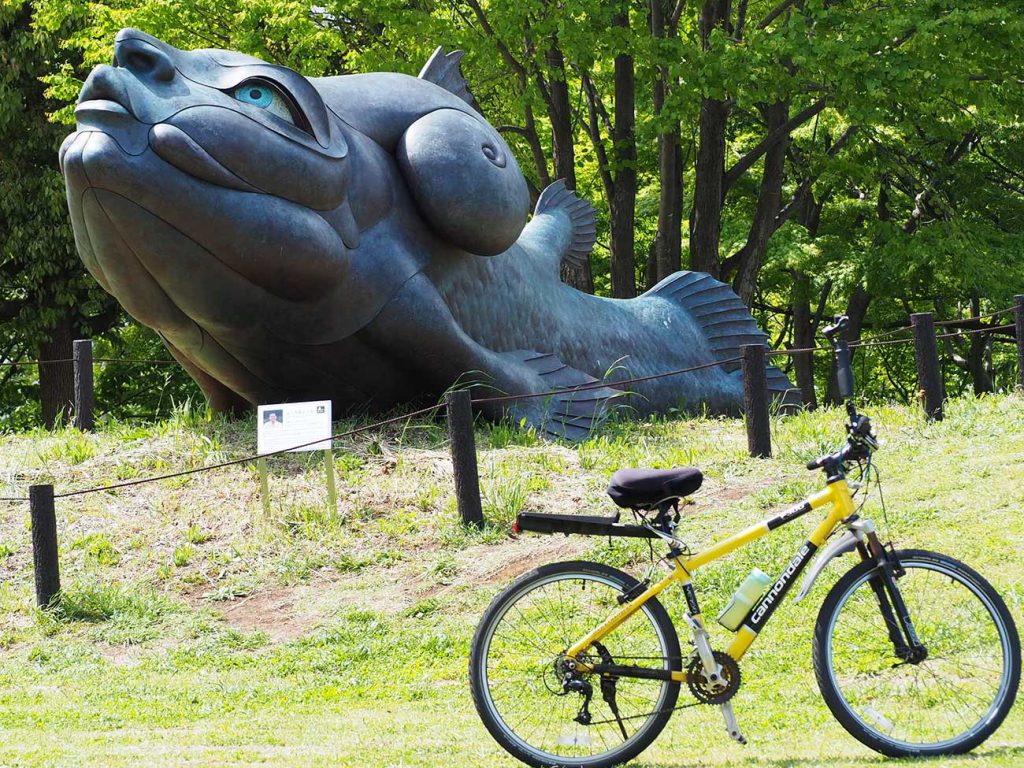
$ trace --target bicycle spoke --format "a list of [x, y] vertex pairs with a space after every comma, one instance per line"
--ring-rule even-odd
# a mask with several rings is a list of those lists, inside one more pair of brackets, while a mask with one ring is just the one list
[[[636, 738], [662, 710], [670, 683], [621, 676], [616, 683], [616, 702], [623, 727], [602, 695], [600, 675], [583, 674], [593, 693], [589, 705], [591, 723], [585, 726], [575, 720], [585, 700], [581, 692], [565, 691], [558, 665], [565, 649], [619, 609], [617, 598], [622, 589], [586, 574], [568, 574], [533, 587], [511, 601], [491, 631], [485, 664], [487, 696], [503, 728], [538, 752], [538, 761], [544, 754], [561, 761], [571, 757], [584, 762], [615, 752]], [[607, 651], [614, 663], [638, 663], [651, 668], [667, 669], [671, 663], [656, 625], [644, 608], [601, 641], [601, 648]], [[593, 647], [580, 657], [587, 665], [604, 661]]]
[[896, 583], [928, 655], [927, 660], [911, 664], [898, 659], [876, 596], [869, 582], [873, 574], [868, 573], [848, 591], [833, 615], [830, 637], [829, 671], [840, 695], [859, 722], [880, 736], [899, 744], [916, 745], [939, 744], [962, 738], [982, 725], [999, 697], [1006, 665], [998, 629], [990, 610], [962, 580], [927, 562], [904, 563], [906, 573]]

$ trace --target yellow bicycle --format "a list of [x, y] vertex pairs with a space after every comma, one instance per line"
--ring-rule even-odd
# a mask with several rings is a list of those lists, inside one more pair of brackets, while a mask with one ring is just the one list
[[[667, 543], [671, 575], [653, 584], [602, 564], [578, 561], [546, 565], [526, 573], [495, 598], [475, 631], [470, 660], [471, 691], [481, 720], [498, 743], [519, 760], [537, 767], [603, 768], [630, 760], [652, 743], [669, 720], [684, 685], [695, 702], [720, 706], [729, 736], [745, 744], [730, 702], [742, 682], [739, 662], [816, 553], [820, 553], [804, 578], [798, 600], [803, 598], [832, 559], [854, 551], [861, 559], [830, 589], [818, 614], [813, 641], [813, 662], [819, 688], [829, 709], [848, 732], [870, 748], [889, 756], [955, 755], [975, 748], [997, 729], [1015, 701], [1022, 660], [1017, 631], [1004, 601], [981, 575], [950, 556], [922, 550], [896, 550], [881, 541], [871, 520], [859, 515], [853, 499], [862, 484], [847, 478], [847, 471], [860, 464], [863, 482], [870, 480], [871, 458], [878, 446], [868, 417], [858, 413], [852, 401], [853, 381], [848, 348], [839, 336], [845, 317], [824, 332], [835, 350], [840, 391], [848, 405], [847, 439], [840, 449], [807, 465], [824, 472], [827, 486], [819, 493], [696, 554], [689, 554], [677, 534], [679, 500], [700, 488], [703, 475], [695, 468], [668, 470], [621, 470], [612, 477], [609, 493], [619, 507], [633, 510], [639, 524], [621, 524], [618, 515], [607, 517], [522, 513], [515, 522], [518, 531], [649, 538]], [[693, 586], [694, 572], [813, 510], [827, 511], [824, 518], [774, 582], [754, 570], [718, 619], [735, 633], [724, 650], [714, 650]], [[682, 652], [675, 626], [657, 596], [679, 583], [686, 598], [685, 620], [694, 646]]]

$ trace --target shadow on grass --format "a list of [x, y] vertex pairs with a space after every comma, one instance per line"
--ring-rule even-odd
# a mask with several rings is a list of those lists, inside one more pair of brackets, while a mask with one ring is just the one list
[[[868, 754], [863, 757], [826, 756], [811, 758], [777, 758], [761, 757], [752, 754], [740, 755], [717, 764], [724, 766], [750, 766], [756, 768], [850, 768], [862, 768], [867, 765], [921, 766], [927, 768], [943, 768], [947, 766], [970, 765], [982, 760], [993, 761], [997, 765], [1013, 766], [1024, 765], [1024, 744], [989, 748], [982, 747], [964, 755], [897, 759]], [[668, 761], [630, 763], [628, 768], [707, 768], [709, 762], [699, 759], [678, 762]]]

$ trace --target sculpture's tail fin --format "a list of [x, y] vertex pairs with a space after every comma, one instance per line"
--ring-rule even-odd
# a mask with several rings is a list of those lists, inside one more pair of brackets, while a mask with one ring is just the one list
[[[683, 271], [670, 275], [645, 294], [647, 296], [658, 296], [676, 303], [688, 312], [703, 331], [717, 359], [723, 361], [739, 357], [744, 344], [767, 344], [767, 336], [759, 328], [746, 306], [729, 286], [702, 272]], [[771, 395], [783, 405], [799, 405], [801, 401], [799, 390], [794, 388], [786, 375], [776, 366], [769, 364], [766, 371], [768, 388]], [[740, 363], [735, 361], [723, 363], [722, 367], [726, 372], [739, 376]]]

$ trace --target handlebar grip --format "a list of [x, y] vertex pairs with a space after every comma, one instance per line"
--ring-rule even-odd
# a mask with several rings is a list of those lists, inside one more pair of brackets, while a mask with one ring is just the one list
[[840, 398], [845, 399], [853, 398], [854, 382], [849, 347], [845, 341], [840, 341], [836, 348], [835, 354], [837, 370], [837, 385]]

